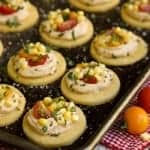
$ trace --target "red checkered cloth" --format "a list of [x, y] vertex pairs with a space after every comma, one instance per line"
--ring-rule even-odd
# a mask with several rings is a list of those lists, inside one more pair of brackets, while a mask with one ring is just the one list
[[[116, 121], [112, 127], [103, 137], [101, 141], [101, 143], [112, 150], [142, 150], [150, 145], [150, 141], [144, 141], [138, 136], [134, 136], [131, 134], [122, 129], [120, 129], [120, 125], [122, 121], [122, 117], [120, 116], [117, 121]], [[136, 95], [133, 99], [130, 104], [136, 104], [137, 100], [138, 94], [141, 90], [143, 88], [146, 86], [150, 86], [150, 77], [149, 79], [139, 90]], [[148, 130], [149, 134], [150, 132], [150, 127]]]

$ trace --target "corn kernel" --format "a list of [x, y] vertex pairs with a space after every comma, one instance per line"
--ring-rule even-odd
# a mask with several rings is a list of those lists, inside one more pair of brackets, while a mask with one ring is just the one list
[[86, 18], [83, 16], [78, 16], [77, 18], [80, 23], [82, 21]]
[[129, 10], [132, 10], [134, 8], [132, 4], [129, 4], [128, 7]]
[[32, 54], [38, 54], [37, 49], [38, 48], [33, 47], [35, 48], [30, 49], [29, 53]]
[[77, 11], [78, 15], [84, 16], [84, 12], [82, 11], [78, 11], [78, 13]]
[[100, 75], [95, 75], [96, 79], [99, 81], [102, 79]]
[[95, 72], [93, 71], [95, 70], [91, 69], [90, 70], [88, 74], [92, 76], [93, 76]]
[[52, 98], [50, 97], [45, 97], [43, 101], [45, 105], [49, 105], [52, 101]]
[[30, 43], [29, 46], [32, 47], [35, 45], [32, 43]]
[[71, 112], [68, 111], [64, 113], [64, 118], [67, 120], [71, 120], [71, 116], [72, 118], [71, 113]]
[[57, 29], [57, 23], [54, 23], [52, 26], [53, 29]]
[[57, 17], [57, 13], [52, 11], [52, 13], [51, 11], [48, 17], [50, 19], [55, 19]]
[[78, 121], [79, 119], [78, 115], [72, 115], [72, 121]]
[[63, 114], [66, 113], [67, 110], [64, 108], [63, 108], [59, 110], [59, 113]]
[[57, 107], [58, 106], [54, 103], [52, 103], [48, 108], [49, 111], [53, 112]]
[[56, 13], [61, 13], [61, 11], [62, 10], [58, 9], [57, 8]]
[[78, 78], [82, 79], [84, 76], [84, 74], [85, 73], [81, 72], [77, 75], [78, 77]]
[[79, 67], [77, 67], [76, 69], [75, 67], [75, 72], [77, 73], [81, 73], [79, 72], [81, 71]]
[[38, 124], [42, 126], [46, 126], [48, 123], [49, 122], [45, 119], [41, 118], [38, 120]]
[[46, 49], [44, 45], [42, 43], [39, 47], [39, 49], [41, 49], [43, 51], [47, 50]]
[[63, 117], [59, 117], [57, 121], [58, 124], [63, 125], [65, 124], [65, 119]]
[[148, 4], [148, 0], [142, 0], [142, 3], [147, 4]]
[[70, 13], [70, 9], [69, 8], [65, 8], [67, 9], [64, 9], [65, 14], [66, 13]]
[[75, 104], [72, 102], [70, 102], [69, 105], [69, 107], [75, 107]]
[[58, 23], [59, 24], [64, 22], [64, 21], [63, 17], [60, 17], [60, 16], [56, 19], [56, 23]]
[[134, 9], [137, 10], [138, 10], [138, 5], [134, 5]]
[[5, 104], [6, 107], [11, 107], [12, 106], [12, 102], [8, 100], [6, 100], [4, 104]]

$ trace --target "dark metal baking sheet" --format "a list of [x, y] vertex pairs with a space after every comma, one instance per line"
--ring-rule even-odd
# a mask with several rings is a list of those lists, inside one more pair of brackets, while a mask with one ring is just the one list
[[[127, 103], [131, 97], [135, 93], [137, 89], [146, 79], [148, 77], [150, 65], [150, 51], [147, 56], [142, 60], [136, 64], [125, 67], [110, 67], [117, 73], [120, 78], [121, 82], [121, 88], [120, 92], [116, 98], [110, 103], [103, 105], [92, 107], [80, 106], [85, 113], [87, 119], [88, 127], [84, 134], [74, 143], [70, 146], [62, 148], [64, 150], [74, 150], [81, 149], [85, 148], [90, 149], [98, 142], [98, 138], [101, 138], [105, 131], [108, 129], [119, 113]], [[0, 82], [10, 84], [16, 87], [21, 90], [27, 99], [27, 103], [25, 113], [32, 106], [35, 101], [48, 95], [55, 97], [61, 95], [60, 88], [60, 80], [51, 85], [34, 87], [30, 86], [25, 86], [17, 83], [13, 81], [8, 77], [6, 69], [6, 65], [9, 59], [15, 52], [21, 48], [23, 44], [30, 42], [39, 41], [40, 39], [38, 32], [38, 25], [30, 29], [21, 33], [9, 34], [4, 34], [0, 33], [0, 38], [3, 42], [5, 47], [5, 51], [3, 55], [0, 59]], [[146, 30], [138, 30], [130, 27], [124, 23], [121, 19], [119, 14], [120, 6], [113, 10], [104, 14], [100, 14], [86, 13], [86, 14], [93, 23], [95, 27], [95, 36], [99, 31], [110, 28], [113, 26], [119, 26], [124, 27], [133, 31], [137, 34], [143, 37], [149, 44], [149, 50], [150, 48], [150, 31]], [[22, 117], [17, 122], [9, 126], [0, 129], [0, 139], [11, 144], [18, 146], [22, 149], [39, 150], [43, 149], [36, 145], [31, 143], [25, 136], [22, 130]], [[91, 41], [88, 43], [80, 47], [72, 49], [59, 49], [63, 54], [67, 60], [68, 68], [74, 67], [76, 63], [85, 62], [93, 60], [89, 54], [89, 48]], [[66, 0], [38, 0], [36, 1], [32, 0], [34, 4], [38, 7], [41, 15], [41, 20], [49, 10], [53, 10], [57, 8], [63, 8], [70, 7]], [[124, 0], [122, 3], [126, 1]]]

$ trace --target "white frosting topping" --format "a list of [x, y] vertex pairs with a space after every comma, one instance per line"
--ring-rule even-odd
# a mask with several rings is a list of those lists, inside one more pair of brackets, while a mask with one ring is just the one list
[[47, 121], [47, 129], [44, 133], [43, 130], [43, 126], [42, 126], [38, 123], [38, 119], [35, 118], [32, 114], [32, 109], [29, 113], [28, 118], [27, 117], [28, 121], [32, 127], [41, 134], [52, 135], [57, 135], [64, 132], [70, 128], [70, 127], [69, 123], [67, 126], [63, 126], [59, 125], [58, 124], [55, 119], [51, 117], [52, 118], [49, 118], [45, 121]]
[[[61, 32], [53, 30], [50, 32], [49, 33], [50, 36], [56, 38], [60, 37], [59, 38], [68, 40], [72, 40], [85, 35], [87, 33], [88, 29], [87, 21], [85, 20], [83, 20], [83, 21], [79, 23], [74, 27], [71, 29], [64, 32]], [[45, 31], [49, 31], [51, 29], [48, 27], [51, 27], [47, 25], [46, 28], [47, 26], [47, 30], [45, 27]]]
[[[81, 64], [81, 66], [84, 65], [86, 66], [82, 67], [78, 66], [76, 68], [70, 71], [67, 75], [66, 82], [69, 88], [70, 88], [77, 92], [81, 93], [96, 92], [106, 87], [110, 84], [113, 77], [113, 75], [111, 71], [105, 67], [106, 66], [102, 64], [98, 64], [94, 62], [92, 62], [88, 64]], [[92, 81], [87, 82], [86, 83], [84, 79], [87, 78], [84, 76], [93, 76], [88, 79]], [[96, 79], [96, 82], [91, 80], [94, 80]], [[93, 67], [88, 67], [91, 66], [92, 66], [93, 64]], [[93, 78], [94, 76], [94, 79]], [[93, 82], [95, 83], [92, 83]]]
[[[18, 69], [19, 67], [18, 73], [23, 76], [26, 77], [38, 77], [45, 76], [49, 74], [54, 74], [56, 70], [57, 60], [54, 53], [52, 51], [49, 55], [48, 53], [48, 58], [44, 64], [43, 65], [33, 66], [29, 66], [27, 60], [26, 62], [25, 58], [19, 58], [16, 59], [15, 68]], [[17, 60], [19, 59], [19, 61]], [[23, 66], [25, 67], [22, 67]]]
[[[126, 11], [128, 14], [136, 19], [145, 21], [149, 21], [150, 19], [150, 1], [148, 0], [133, 0], [135, 1], [130, 1], [130, 2], [125, 4], [124, 6], [126, 9]], [[145, 11], [147, 10], [149, 9], [149, 11]]]
[[23, 2], [22, 7], [22, 9], [20, 9], [14, 13], [9, 15], [4, 15], [0, 14], [0, 23], [6, 23], [9, 19], [9, 21], [13, 21], [13, 19], [17, 19], [17, 21], [21, 21], [25, 19], [29, 14], [28, 10], [29, 4], [28, 2]]
[[[137, 39], [138, 40], [137, 36], [136, 36], [132, 33], [125, 30], [124, 29], [116, 28], [115, 31], [116, 29], [118, 30], [117, 32], [121, 35], [122, 33], [122, 38], [125, 38], [121, 40], [123, 41], [121, 43], [119, 40], [115, 39], [112, 40], [112, 36], [111, 34], [105, 35], [104, 34], [97, 36], [94, 42], [94, 46], [99, 54], [100, 54], [106, 57], [123, 57], [135, 52], [137, 48], [138, 44], [138, 43]], [[107, 43], [108, 41], [114, 43], [114, 45], [107, 45]], [[101, 44], [104, 43], [105, 43], [105, 45]]]
[[84, 3], [91, 5], [101, 4], [111, 2], [110, 0], [79, 0], [82, 1]]
[[38, 42], [34, 44], [32, 43], [28, 44], [15, 56], [14, 57], [14, 67], [17, 72], [22, 76], [27, 77], [38, 77], [45, 76], [51, 74], [51, 75], [54, 74], [57, 68], [57, 59], [53, 50], [52, 50], [47, 46], [46, 46], [43, 44]]
[[70, 40], [74, 40], [79, 37], [84, 36], [88, 31], [88, 23], [86, 17], [84, 16], [84, 12], [80, 11], [75, 12], [70, 10], [71, 9], [66, 9], [62, 10], [58, 10], [49, 12], [47, 20], [42, 23], [42, 30], [47, 33], [51, 37], [63, 39]]
[[16, 109], [18, 105], [20, 99], [20, 95], [17, 94], [19, 93], [15, 93], [9, 86], [0, 86], [0, 111], [1, 115], [4, 114], [8, 113]]
[[64, 132], [69, 129], [72, 124], [76, 121], [78, 121], [78, 115], [76, 111], [76, 107], [74, 103], [72, 102], [66, 102], [64, 98], [63, 97], [59, 97], [52, 100], [50, 97], [45, 97], [43, 101], [38, 101], [29, 112], [27, 118], [27, 119], [29, 123], [38, 133], [46, 135], [55, 136], [56, 136]]

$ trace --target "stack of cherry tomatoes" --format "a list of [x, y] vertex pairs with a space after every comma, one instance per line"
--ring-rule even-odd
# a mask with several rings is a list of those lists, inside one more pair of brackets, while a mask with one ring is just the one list
[[125, 109], [124, 116], [124, 120], [126, 127], [127, 131], [132, 134], [137, 135], [144, 133], [148, 128], [150, 124], [149, 118], [150, 108], [150, 86], [146, 86], [148, 87], [143, 88], [139, 94], [138, 96], [138, 100], [137, 105], [131, 106]]

